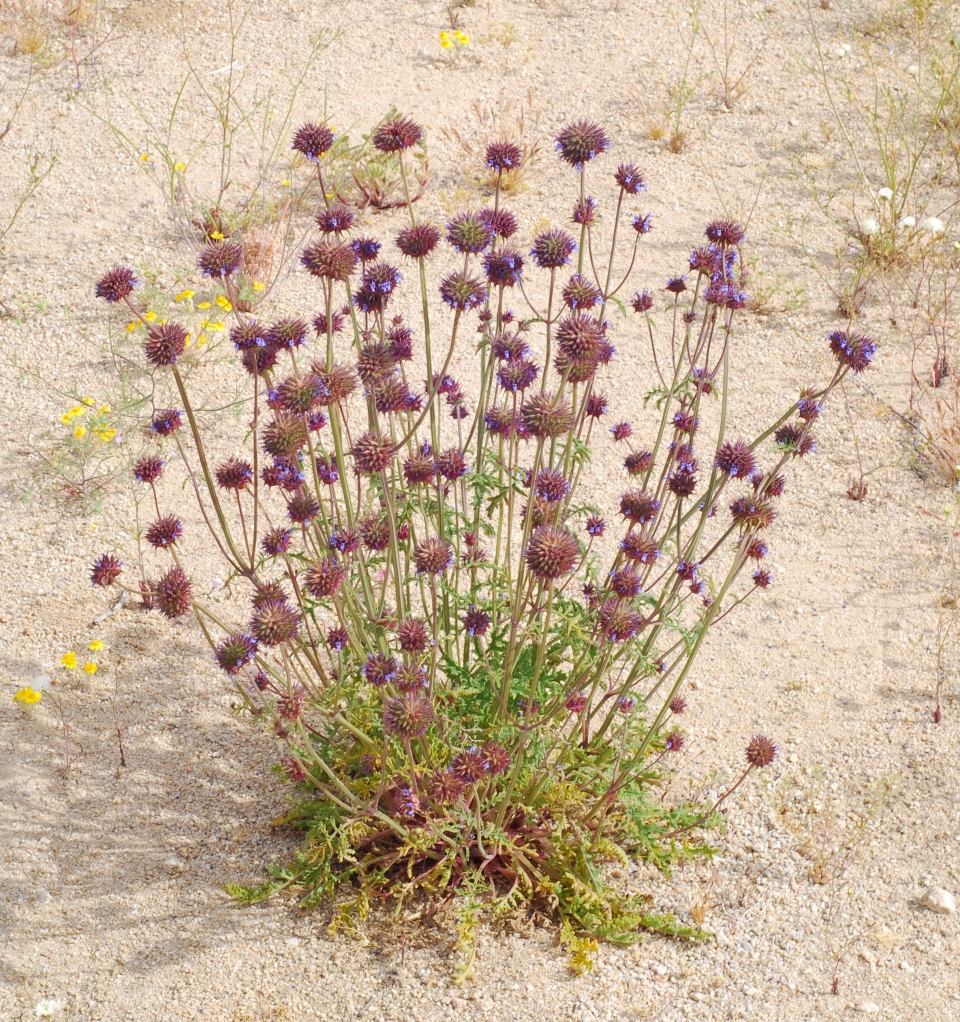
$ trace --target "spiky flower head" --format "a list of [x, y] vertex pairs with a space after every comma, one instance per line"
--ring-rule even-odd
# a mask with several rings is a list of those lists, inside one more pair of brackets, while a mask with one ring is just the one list
[[608, 429], [616, 443], [630, 438], [633, 434], [633, 429], [631, 423], [625, 421], [616, 424]]
[[145, 535], [146, 541], [155, 548], [163, 548], [174, 545], [183, 533], [183, 525], [179, 518], [174, 515], [168, 515], [161, 517], [149, 526]]
[[457, 271], [442, 279], [440, 286], [440, 294], [443, 301], [453, 309], [463, 312], [483, 304], [487, 298], [486, 287], [482, 281], [461, 271]]
[[133, 473], [134, 477], [138, 482], [150, 484], [156, 481], [161, 476], [165, 463], [159, 456], [149, 455], [141, 458], [136, 461], [133, 468]]
[[743, 440], [738, 440], [734, 442], [724, 442], [717, 451], [714, 465], [731, 478], [747, 478], [756, 470], [756, 458], [749, 444]]
[[441, 232], [436, 226], [426, 223], [423, 223], [401, 230], [396, 239], [396, 244], [402, 254], [410, 258], [425, 258], [435, 249], [440, 240]]
[[262, 446], [267, 453], [278, 458], [288, 458], [292, 457], [307, 444], [307, 430], [301, 416], [278, 411], [278, 413], [273, 420], [263, 427], [261, 438]]
[[351, 241], [351, 246], [361, 263], [365, 263], [376, 259], [382, 247], [381, 242], [373, 238], [365, 237], [355, 239]]
[[277, 527], [266, 533], [261, 544], [263, 551], [269, 556], [279, 556], [286, 552], [292, 540], [292, 530], [281, 527]]
[[356, 530], [348, 528], [340, 528], [332, 532], [328, 540], [328, 544], [331, 550], [336, 550], [343, 554], [349, 554], [354, 552], [359, 549], [360, 543], [359, 533]]
[[433, 482], [437, 472], [437, 464], [431, 452], [422, 450], [405, 461], [403, 470], [405, 480], [412, 485], [428, 485]]
[[491, 355], [501, 361], [508, 361], [524, 358], [530, 350], [526, 341], [517, 333], [504, 332], [497, 335], [491, 343]]
[[389, 546], [390, 536], [389, 522], [384, 518], [368, 518], [360, 522], [358, 530], [362, 541], [366, 548], [373, 551], [380, 551], [385, 549]]
[[776, 511], [772, 503], [768, 499], [752, 497], [741, 497], [730, 504], [730, 512], [735, 522], [745, 529], [756, 529], [769, 527], [776, 518]]
[[313, 276], [334, 281], [346, 282], [354, 271], [359, 259], [350, 243], [342, 243], [330, 238], [324, 238], [307, 246], [301, 256], [301, 263]]
[[383, 311], [403, 277], [396, 268], [384, 262], [378, 261], [364, 269], [359, 287], [353, 297], [354, 304], [365, 313], [375, 313]]
[[444, 573], [452, 564], [454, 560], [454, 553], [450, 544], [440, 537], [429, 537], [418, 544], [414, 552], [414, 560], [418, 573], [423, 574], [436, 575]]
[[665, 290], [673, 294], [677, 295], [686, 291], [687, 289], [684, 275], [669, 278], [665, 286]]
[[311, 565], [304, 577], [304, 587], [311, 596], [318, 600], [322, 600], [332, 596], [339, 589], [347, 575], [347, 568], [332, 557], [328, 557], [323, 560]]
[[516, 218], [513, 213], [503, 207], [497, 210], [485, 209], [480, 210], [479, 215], [485, 220], [493, 234], [503, 239], [507, 239], [516, 233], [519, 226]]
[[535, 381], [539, 373], [539, 367], [534, 363], [525, 359], [515, 359], [501, 363], [497, 371], [497, 380], [500, 386], [512, 393], [523, 392]]
[[558, 349], [569, 358], [574, 359], [597, 358], [605, 332], [605, 323], [583, 312], [573, 312], [563, 318], [557, 327], [556, 338]]
[[741, 225], [730, 219], [718, 219], [709, 223], [706, 227], [704, 233], [708, 240], [721, 247], [734, 246], [740, 245], [744, 239], [745, 232]]
[[677, 752], [683, 749], [684, 742], [684, 738], [682, 733], [678, 731], [672, 731], [666, 736], [664, 749], [669, 752]]
[[306, 779], [307, 774], [301, 760], [295, 756], [292, 755], [282, 758], [281, 765], [285, 774], [292, 783], [299, 783]]
[[627, 560], [636, 563], [650, 564], [657, 560], [660, 555], [658, 544], [653, 540], [647, 539], [636, 533], [631, 532], [621, 542], [620, 546], [624, 556]]
[[400, 323], [393, 326], [386, 334], [389, 344], [389, 352], [394, 362], [409, 361], [412, 357], [412, 345], [413, 335], [410, 329]]
[[668, 476], [667, 483], [669, 489], [676, 497], [685, 498], [690, 496], [695, 492], [697, 485], [697, 478], [694, 472], [684, 467], [673, 472]]
[[653, 214], [648, 212], [641, 214], [637, 214], [632, 217], [631, 223], [634, 230], [638, 235], [644, 235], [648, 233], [652, 230], [652, 226]]
[[302, 714], [306, 694], [303, 686], [297, 685], [278, 696], [276, 703], [276, 709], [279, 716], [286, 720], [297, 720]]
[[447, 225], [447, 240], [458, 253], [478, 253], [485, 250], [493, 240], [493, 231], [485, 217], [481, 213], [463, 212], [455, 215]]
[[393, 681], [397, 688], [402, 692], [412, 692], [425, 689], [428, 685], [426, 669], [423, 665], [412, 663], [404, 663], [397, 667]]
[[258, 609], [268, 602], [275, 600], [286, 601], [287, 597], [285, 590], [280, 582], [275, 580], [264, 583], [258, 583], [251, 600], [254, 610]]
[[330, 150], [335, 140], [334, 134], [327, 126], [317, 125], [311, 122], [306, 124], [296, 131], [292, 145], [292, 149], [300, 153], [308, 159], [315, 162]]
[[375, 148], [382, 152], [398, 152], [416, 145], [421, 140], [422, 130], [415, 122], [408, 118], [396, 118], [384, 121], [373, 135], [371, 141]]
[[652, 452], [646, 451], [633, 452], [624, 459], [624, 466], [628, 473], [633, 476], [640, 475], [649, 470], [653, 457]]
[[573, 714], [578, 715], [583, 712], [587, 704], [587, 699], [585, 693], [579, 692], [569, 697], [565, 703], [565, 707]]
[[313, 320], [313, 325], [316, 332], [320, 337], [325, 337], [328, 332], [328, 327], [331, 334], [337, 334], [342, 332], [346, 319], [349, 314], [349, 306], [345, 306], [339, 310], [332, 310], [328, 313], [323, 312], [318, 314]]
[[155, 413], [150, 422], [148, 427], [149, 431], [161, 436], [168, 436], [183, 426], [182, 414], [179, 410], [171, 409], [165, 409]]
[[257, 642], [253, 637], [245, 633], [237, 633], [223, 640], [215, 647], [214, 656], [219, 667], [229, 675], [236, 675], [246, 665], [254, 659], [257, 649]]
[[418, 618], [408, 618], [399, 624], [397, 631], [398, 642], [401, 650], [405, 652], [422, 652], [427, 648], [431, 640], [429, 631], [425, 621]]
[[565, 305], [572, 310], [589, 309], [599, 304], [602, 300], [602, 295], [599, 288], [587, 277], [579, 273], [575, 273], [564, 287], [562, 293], [562, 297]]
[[521, 165], [523, 157], [522, 149], [518, 144], [503, 140], [488, 144], [486, 148], [486, 166], [490, 169], [500, 172], [518, 169]]
[[471, 606], [463, 617], [463, 625], [470, 635], [476, 637], [483, 636], [489, 629], [491, 623], [491, 619], [489, 615], [483, 611]]
[[642, 592], [641, 576], [632, 567], [626, 566], [610, 573], [610, 587], [617, 596], [623, 598], [634, 598]]
[[802, 457], [817, 450], [816, 440], [805, 424], [795, 423], [788, 423], [775, 430], [774, 439], [781, 450], [792, 453], [795, 457]]
[[427, 783], [427, 792], [429, 797], [436, 805], [451, 805], [460, 799], [466, 788], [465, 782], [455, 775], [451, 768], [441, 771], [437, 771], [431, 775]]
[[113, 585], [122, 572], [122, 562], [112, 554], [102, 554], [93, 564], [91, 571], [91, 583], [96, 586], [107, 587]]
[[432, 705], [428, 697], [419, 693], [410, 692], [387, 700], [384, 712], [384, 723], [387, 731], [402, 739], [408, 740], [423, 735], [432, 721], [434, 716]]
[[814, 397], [811, 391], [803, 389], [797, 402], [798, 416], [806, 422], [811, 422], [816, 420], [822, 412], [823, 406], [822, 402]]
[[646, 185], [642, 175], [635, 165], [631, 163], [629, 164], [620, 164], [614, 175], [615, 180], [622, 190], [627, 194], [634, 195], [646, 190]]
[[242, 351], [240, 360], [244, 369], [252, 376], [261, 376], [273, 368], [279, 359], [277, 349], [270, 347], [252, 347]]
[[[315, 217], [319, 230], [325, 234], [341, 234], [351, 229], [355, 219], [355, 213], [347, 207], [338, 202], [328, 208], [321, 210]], [[359, 259], [360, 254], [352, 243], [352, 246]]]
[[535, 237], [530, 254], [540, 268], [551, 269], [560, 268], [568, 263], [571, 255], [577, 250], [577, 245], [571, 236], [561, 229], [550, 229], [539, 234]]
[[527, 564], [534, 576], [542, 580], [554, 580], [572, 571], [579, 556], [579, 547], [573, 535], [563, 527], [547, 524], [536, 527], [530, 537], [525, 554]]
[[629, 521], [642, 524], [653, 521], [660, 509], [660, 501], [656, 498], [641, 491], [629, 491], [621, 496], [620, 508], [623, 515]]
[[770, 739], [760, 733], [753, 736], [746, 749], [746, 758], [750, 766], [754, 768], [762, 768], [770, 765], [774, 762], [778, 748]]
[[513, 287], [517, 285], [522, 277], [523, 259], [518, 252], [508, 249], [503, 249], [498, 251], [489, 252], [484, 256], [483, 263], [485, 275], [489, 283], [497, 287]]
[[173, 567], [159, 579], [149, 584], [154, 604], [167, 618], [174, 619], [181, 617], [187, 614], [191, 608], [192, 586], [188, 578], [181, 568]]
[[548, 502], [557, 502], [563, 500], [570, 491], [570, 484], [560, 470], [546, 468], [540, 469], [534, 482], [534, 491], [537, 497]]
[[300, 620], [297, 610], [284, 600], [268, 600], [257, 609], [251, 623], [251, 631], [259, 643], [272, 647], [291, 641], [298, 635]]
[[557, 399], [552, 393], [544, 393], [527, 399], [522, 406], [521, 415], [523, 423], [532, 435], [539, 438], [556, 438], [563, 435], [572, 427], [574, 419], [572, 410], [566, 398]]
[[240, 267], [243, 257], [243, 249], [239, 243], [228, 239], [214, 241], [207, 244], [201, 249], [197, 263], [198, 268], [203, 274], [218, 279], [224, 278], [236, 272]]
[[278, 322], [265, 331], [263, 335], [267, 347], [274, 348], [279, 350], [288, 349], [292, 350], [305, 344], [308, 326], [301, 318], [288, 318]]
[[676, 694], [670, 702], [669, 707], [670, 711], [674, 714], [679, 715], [684, 713], [687, 705], [684, 697]]
[[578, 198], [575, 202], [571, 219], [573, 223], [582, 226], [590, 226], [597, 222], [597, 205], [594, 199], [590, 195], [583, 198]]
[[240, 491], [252, 482], [253, 476], [253, 470], [251, 464], [232, 456], [216, 470], [215, 474], [218, 486], [224, 489]]
[[592, 536], [602, 536], [606, 528], [606, 524], [603, 518], [595, 513], [587, 517], [585, 528], [588, 534]]
[[451, 762], [451, 767], [453, 774], [467, 784], [475, 783], [487, 774], [487, 766], [486, 757], [483, 750], [474, 746], [456, 755]]
[[380, 473], [390, 464], [394, 451], [393, 445], [383, 437], [368, 431], [358, 438], [351, 452], [354, 459], [355, 468], [358, 473], [373, 475]]
[[291, 521], [300, 525], [305, 525], [314, 519], [320, 512], [320, 506], [312, 493], [302, 492], [294, 495], [287, 505], [287, 514]]
[[376, 653], [368, 656], [361, 669], [364, 678], [367, 683], [381, 687], [393, 681], [397, 670], [397, 664], [395, 659], [382, 653]]
[[625, 641], [634, 638], [640, 629], [641, 623], [638, 613], [628, 604], [617, 598], [610, 598], [604, 602], [599, 611], [598, 616], [601, 631], [606, 638], [613, 643]]
[[752, 573], [752, 578], [755, 586], [764, 590], [774, 582], [773, 577], [770, 572], [765, 569], [759, 569]]
[[326, 636], [326, 642], [329, 649], [340, 650], [346, 648], [349, 644], [349, 632], [345, 629], [341, 627], [333, 627], [328, 632]]
[[594, 122], [582, 119], [565, 126], [555, 138], [556, 148], [562, 160], [579, 171], [583, 170], [585, 164], [610, 148], [610, 141], [603, 129]]
[[608, 401], [605, 395], [594, 392], [589, 397], [587, 401], [586, 416], [597, 419], [606, 414]]
[[136, 274], [128, 266], [116, 266], [102, 276], [97, 282], [96, 296], [110, 302], [120, 302], [133, 292], [133, 288], [140, 286], [140, 281]]
[[631, 306], [636, 312], [641, 313], [648, 311], [653, 306], [653, 299], [649, 291], [643, 289], [643, 291], [635, 293], [631, 301]]
[[449, 481], [454, 481], [467, 473], [469, 469], [463, 453], [458, 448], [451, 448], [438, 455], [436, 459], [436, 465], [438, 473]]
[[344, 401], [355, 391], [359, 384], [356, 372], [349, 366], [336, 362], [328, 369], [317, 363], [312, 367], [312, 371], [320, 380], [328, 396], [321, 399], [321, 403], [338, 404]]
[[877, 344], [873, 339], [863, 335], [838, 330], [831, 333], [828, 337], [830, 349], [841, 365], [849, 367], [856, 375], [862, 372], [871, 364], [876, 352]]

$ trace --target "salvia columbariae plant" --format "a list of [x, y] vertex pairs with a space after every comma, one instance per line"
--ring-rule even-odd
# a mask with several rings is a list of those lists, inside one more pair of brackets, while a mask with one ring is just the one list
[[[356, 234], [353, 214], [323, 189], [322, 161], [334, 137], [322, 124], [301, 127], [293, 146], [316, 164], [322, 188], [316, 235], [300, 259], [316, 283], [316, 308], [268, 325], [237, 308], [233, 283], [243, 253], [229, 239], [206, 244], [197, 265], [231, 315], [237, 374], [246, 374], [246, 453], [219, 459], [188, 392], [199, 354], [185, 371], [186, 325], [145, 321], [132, 270], [116, 267], [97, 284], [98, 296], [130, 309], [145, 331], [144, 356], [168, 380], [171, 406], [155, 412], [148, 429], [157, 446], [135, 464], [136, 484], [155, 490], [167, 459], [177, 456], [232, 582], [248, 585], [249, 601], [233, 620], [198, 595], [182, 557], [183, 521], [159, 506], [144, 538], [170, 561], [154, 579], [128, 587], [169, 619], [192, 613], [250, 713], [276, 735], [279, 763], [294, 789], [290, 819], [308, 831], [302, 850], [267, 885], [235, 891], [249, 901], [289, 886], [308, 904], [349, 889], [348, 910], [363, 913], [372, 897], [486, 888], [495, 908], [541, 899], [579, 931], [627, 943], [644, 927], [694, 933], [610, 889], [600, 865], [635, 852], [660, 865], [708, 850], [695, 833], [718, 822], [717, 805], [672, 804], [659, 795], [684, 744], [682, 690], [710, 628], [773, 579], [764, 564], [789, 462], [816, 450], [813, 428], [828, 396], [847, 374], [863, 372], [875, 353], [872, 339], [838, 330], [827, 339], [836, 364], [827, 384], [805, 390], [785, 413], [751, 440], [728, 435], [732, 321], [746, 303], [742, 227], [729, 219], [711, 222], [685, 268], [657, 294], [641, 289], [630, 300], [650, 346], [651, 384], [642, 428], [624, 420], [605, 427], [610, 411], [601, 383], [616, 355], [607, 316], [617, 310], [653, 218], [633, 206], [646, 187], [634, 165], [620, 165], [606, 262], [599, 261], [598, 211], [586, 180], [611, 143], [599, 125], [581, 120], [559, 132], [556, 150], [573, 175], [572, 229], [546, 229], [520, 250], [517, 220], [495, 191], [489, 208], [457, 214], [442, 229], [421, 219], [408, 202], [409, 223], [392, 239], [405, 267], [402, 274], [388, 243]], [[601, 442], [618, 445], [627, 483], [607, 514], [580, 491], [591, 448]], [[377, 149], [400, 157], [422, 139], [418, 124], [400, 117], [383, 123], [371, 138]], [[742, 776], [771, 764], [777, 747], [761, 734], [750, 739]], [[506, 141], [489, 147], [486, 160], [499, 179], [518, 160], [519, 148]], [[95, 585], [123, 585], [121, 560], [106, 552], [92, 569]], [[415, 325], [396, 312], [403, 277], [410, 274], [421, 310]], [[461, 383], [450, 374], [456, 352], [475, 351], [475, 376]], [[427, 286], [427, 260], [449, 263], [437, 288]]]

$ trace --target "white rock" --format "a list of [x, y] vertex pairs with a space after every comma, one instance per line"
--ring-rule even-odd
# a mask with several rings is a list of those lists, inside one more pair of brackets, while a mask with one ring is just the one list
[[868, 1000], [857, 1003], [852, 1010], [869, 1014], [874, 1014], [879, 1013], [880, 1009], [877, 1004]]
[[162, 867], [167, 874], [172, 875], [178, 875], [185, 871], [187, 867], [186, 863], [177, 856], [174, 855], [164, 860]]
[[33, 892], [33, 903], [39, 906], [48, 903], [53, 897], [45, 887], [37, 887]]
[[941, 914], [953, 914], [956, 910], [955, 899], [951, 893], [937, 886], [930, 886], [921, 899], [920, 904], [931, 911]]

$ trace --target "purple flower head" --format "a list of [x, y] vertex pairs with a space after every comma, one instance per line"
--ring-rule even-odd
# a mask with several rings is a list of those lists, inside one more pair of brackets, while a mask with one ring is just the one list
[[243, 249], [239, 243], [229, 240], [210, 242], [202, 248], [198, 259], [197, 266], [203, 274], [215, 278], [223, 278], [236, 272], [239, 268], [243, 258]]
[[649, 233], [652, 229], [652, 225], [653, 213], [649, 213], [638, 214], [633, 217], [631, 221], [633, 228], [637, 234], [642, 235]]
[[447, 240], [458, 253], [478, 253], [484, 251], [492, 242], [494, 233], [489, 223], [481, 213], [474, 213], [467, 212], [457, 214], [447, 225]]
[[498, 141], [488, 145], [486, 149], [486, 166], [490, 169], [500, 172], [517, 169], [521, 166], [523, 155], [521, 147], [517, 144], [506, 141]]
[[653, 300], [649, 291], [645, 290], [641, 292], [636, 292], [633, 297], [631, 303], [634, 310], [639, 313], [648, 311], [653, 306]]
[[577, 246], [573, 239], [565, 232], [559, 229], [551, 229], [540, 234], [536, 237], [530, 254], [540, 268], [551, 269], [559, 268], [567, 264], [573, 252], [577, 251]]
[[[355, 219], [355, 213], [347, 207], [339, 203], [320, 211], [315, 218], [320, 231], [325, 234], [340, 234], [350, 230]], [[359, 258], [360, 253], [354, 244], [354, 248]]]
[[463, 619], [464, 626], [471, 636], [477, 637], [482, 636], [488, 631], [492, 620], [488, 614], [471, 606], [468, 610]]
[[581, 199], [577, 199], [574, 205], [572, 216], [572, 222], [581, 226], [590, 226], [597, 222], [597, 205], [595, 201], [592, 197], [588, 196]]
[[602, 128], [596, 123], [584, 119], [572, 123], [561, 130], [555, 140], [556, 148], [562, 160], [578, 171], [582, 171], [585, 164], [610, 148], [610, 141]]
[[140, 282], [133, 270], [126, 267], [116, 266], [106, 274], [98, 281], [95, 291], [96, 297], [101, 298], [110, 303], [116, 303], [130, 295]]
[[828, 338], [830, 349], [840, 364], [849, 368], [856, 374], [863, 372], [871, 363], [876, 353], [877, 345], [873, 339], [865, 336], [838, 330], [830, 334]]
[[723, 247], [740, 245], [744, 239], [745, 235], [744, 229], [735, 221], [727, 219], [720, 219], [710, 222], [707, 226], [704, 233], [708, 240]]
[[518, 284], [523, 273], [523, 256], [511, 249], [506, 248], [496, 252], [488, 252], [483, 258], [483, 269], [488, 281], [495, 287], [514, 287]]
[[442, 280], [440, 286], [440, 294], [444, 302], [452, 308], [461, 312], [469, 310], [483, 304], [486, 300], [487, 295], [486, 288], [483, 282], [476, 278], [470, 277], [460, 270], [449, 275]]
[[506, 209], [502, 208], [496, 211], [488, 209], [483, 209], [478, 213], [485, 221], [493, 234], [503, 239], [507, 239], [515, 234], [518, 229], [518, 223], [513, 213]]
[[402, 254], [410, 258], [423, 258], [430, 254], [436, 247], [440, 239], [440, 230], [432, 224], [423, 223], [401, 230], [397, 237], [396, 243]]
[[296, 133], [291, 147], [313, 162], [318, 161], [332, 146], [335, 140], [333, 132], [325, 126], [319, 126], [312, 123], [308, 123], [299, 129]]
[[665, 290], [676, 295], [685, 292], [687, 289], [684, 275], [669, 278], [665, 286]]
[[398, 152], [415, 145], [421, 140], [422, 130], [415, 122], [408, 118], [394, 118], [382, 123], [370, 140], [375, 148], [382, 152]]
[[618, 442], [630, 438], [633, 434], [632, 425], [628, 422], [621, 422], [610, 428], [609, 432], [612, 434], [614, 441]]
[[589, 309], [599, 304], [602, 300], [602, 295], [598, 287], [587, 277], [576, 272], [564, 287], [562, 293], [562, 297], [566, 306], [572, 310]]
[[606, 528], [606, 524], [602, 517], [592, 513], [587, 519], [585, 527], [588, 534], [592, 536], [602, 536]]
[[155, 434], [162, 436], [168, 436], [183, 426], [182, 412], [174, 409], [169, 409], [156, 412], [150, 422], [148, 429]]
[[642, 175], [636, 167], [632, 164], [620, 164], [614, 176], [617, 183], [625, 193], [633, 195], [638, 194], [641, 190], [646, 191], [646, 185]]
[[378, 240], [371, 238], [358, 238], [351, 241], [351, 246], [361, 263], [365, 263], [376, 259], [382, 246]]

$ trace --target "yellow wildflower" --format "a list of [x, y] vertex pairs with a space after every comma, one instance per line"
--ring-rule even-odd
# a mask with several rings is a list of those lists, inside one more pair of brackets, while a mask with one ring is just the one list
[[84, 413], [87, 410], [81, 405], [74, 405], [68, 413], [72, 417], [70, 418], [76, 417]]
[[76, 668], [78, 664], [77, 654], [73, 651], [67, 651], [61, 659], [61, 665], [71, 670]]
[[221, 321], [204, 324], [207, 329], [212, 332], [219, 332], [224, 330], [224, 323]]
[[152, 311], [149, 311], [144, 314], [144, 320], [147, 322], [153, 322], [157, 319], [156, 313]]
[[450, 49], [454, 46], [449, 33], [445, 31], [440, 31], [440, 46], [445, 49]]
[[178, 294], [175, 299], [177, 301], [183, 301], [193, 297], [195, 293], [192, 289], [185, 289]]
[[200, 334], [197, 339], [197, 345], [203, 345], [208, 342], [208, 338], [204, 334]]
[[33, 705], [39, 702], [42, 697], [42, 693], [37, 691], [30, 687], [26, 687], [18, 690], [13, 698], [15, 702], [18, 702], [24, 705]]
[[285, 179], [281, 181], [281, 185], [285, 187], [289, 187], [291, 185], [291, 181], [289, 179]]
[[214, 230], [216, 231], [211, 232], [210, 236], [212, 240], [219, 241], [224, 239], [224, 235], [218, 230]]
[[262, 291], [265, 289], [265, 285], [263, 282], [255, 281], [252, 286], [255, 291]]
[[186, 169], [186, 165], [182, 162], [177, 162], [174, 166], [175, 172], [182, 172]]
[[202, 302], [197, 305], [197, 309], [208, 309], [212, 307], [212, 304], [209, 302]]
[[97, 431], [97, 435], [102, 441], [108, 442], [116, 436], [116, 430], [110, 429], [105, 429]]
[[137, 328], [140, 324], [139, 321], [131, 321], [126, 326], [126, 332], [131, 332]]
[[226, 297], [221, 295], [215, 300], [215, 304], [221, 308], [228, 312], [232, 310], [232, 305]]
[[71, 424], [73, 418], [69, 413], [65, 413], [60, 419], [61, 423], [67, 425]]
[[147, 162], [150, 158], [148, 153], [143, 153], [139, 158], [141, 162]]
[[98, 639], [91, 642], [88, 646], [88, 650], [95, 652], [101, 651], [105, 648], [105, 644], [100, 640]]
[[93, 398], [88, 396], [82, 399], [82, 404], [88, 407], [92, 406], [96, 403]]
[[98, 409], [99, 414], [108, 414], [111, 410], [111, 406], [105, 402]]
[[458, 30], [453, 33], [453, 37], [460, 45], [464, 46], [469, 45], [470, 40], [468, 36], [463, 32]]
[[98, 665], [92, 662], [88, 662], [83, 665], [83, 669], [88, 675], [92, 675], [96, 673], [98, 669]]
[[73, 436], [77, 439], [83, 439], [87, 433], [87, 429], [81, 425], [76, 427], [73, 432]]

